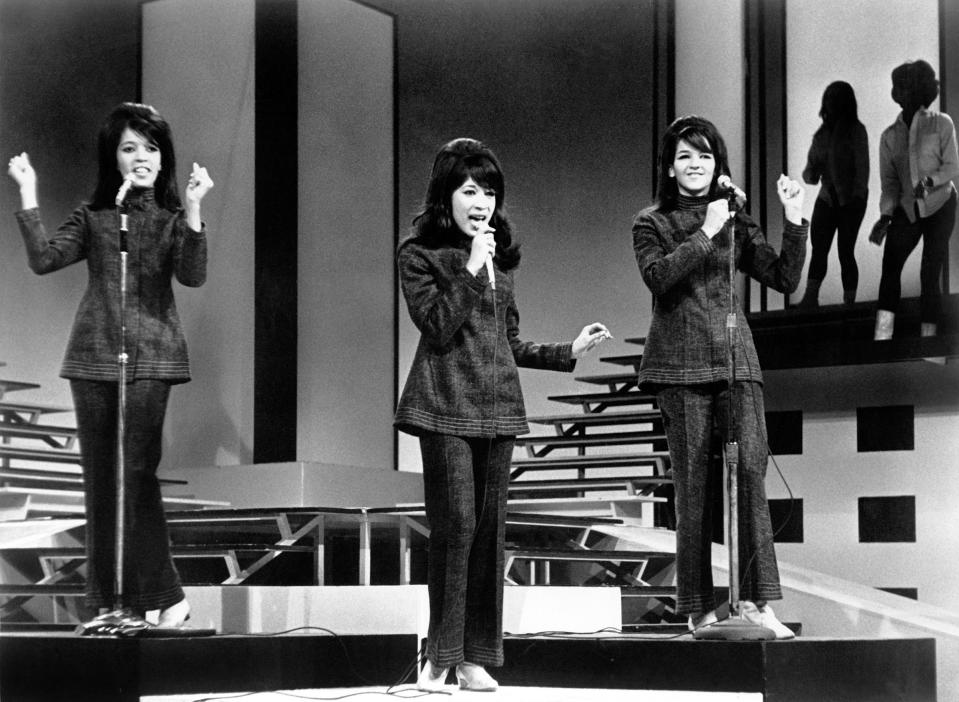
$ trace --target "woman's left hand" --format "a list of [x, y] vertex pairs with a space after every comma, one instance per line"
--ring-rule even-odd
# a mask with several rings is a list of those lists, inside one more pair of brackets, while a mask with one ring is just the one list
[[602, 342], [612, 337], [606, 326], [601, 323], [593, 323], [584, 327], [576, 339], [572, 342], [572, 356], [578, 357], [589, 351]]
[[213, 181], [209, 176], [206, 168], [194, 162], [185, 192], [186, 200], [191, 203], [198, 204], [214, 185]]
[[802, 224], [802, 210], [804, 199], [804, 188], [796, 181], [791, 179], [782, 174], [777, 181], [777, 193], [783, 206], [786, 219], [795, 224]]

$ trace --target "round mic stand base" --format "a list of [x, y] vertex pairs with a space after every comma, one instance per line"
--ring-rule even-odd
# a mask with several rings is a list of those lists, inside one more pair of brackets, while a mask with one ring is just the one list
[[75, 633], [82, 636], [128, 636], [135, 632], [151, 627], [151, 624], [130, 609], [120, 608], [102, 614], [89, 621], [77, 626]]
[[131, 638], [177, 638], [214, 636], [217, 632], [212, 628], [194, 628], [186, 626], [168, 627], [154, 625], [128, 608], [120, 608], [100, 615], [89, 621], [76, 626], [75, 633], [81, 636], [105, 636]]

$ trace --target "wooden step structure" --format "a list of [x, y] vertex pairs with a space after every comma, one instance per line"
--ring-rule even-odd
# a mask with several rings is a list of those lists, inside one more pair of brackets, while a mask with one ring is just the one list
[[[49, 424], [47, 417], [73, 411], [67, 407], [15, 401], [8, 397], [9, 393], [40, 388], [38, 383], [0, 378], [0, 519], [19, 520], [36, 517], [82, 515], [84, 511], [83, 484], [76, 426]], [[197, 499], [190, 495], [176, 495], [164, 494], [165, 509], [176, 510], [228, 506], [227, 502]], [[161, 487], [186, 486], [185, 481], [160, 478]]]

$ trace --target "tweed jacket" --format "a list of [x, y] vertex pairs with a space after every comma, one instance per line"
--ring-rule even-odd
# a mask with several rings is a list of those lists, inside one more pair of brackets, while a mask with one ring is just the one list
[[410, 238], [398, 248], [397, 261], [402, 287], [410, 315], [421, 334], [412, 365], [395, 414], [394, 426], [413, 435], [429, 432], [474, 437], [513, 436], [529, 432], [517, 366], [573, 371], [572, 343], [538, 344], [519, 340], [519, 314], [514, 300], [513, 273], [495, 268], [495, 291], [491, 288], [485, 268], [475, 278], [465, 267], [470, 253], [465, 246], [428, 247]]
[[[664, 385], [689, 385], [728, 380], [726, 327], [729, 289], [728, 271], [729, 237], [727, 228], [710, 240], [702, 230], [708, 199], [680, 196], [675, 210], [663, 212], [652, 206], [636, 215], [633, 227], [633, 247], [641, 275], [653, 295], [653, 311], [639, 372], [640, 387], [650, 391]], [[808, 222], [797, 225], [786, 221], [780, 255], [767, 242], [758, 225], [745, 213], [737, 213], [735, 220], [735, 261], [737, 268], [763, 284], [782, 292], [793, 292], [798, 285], [805, 257]], [[746, 316], [739, 312], [735, 337], [736, 379], [763, 382], [759, 362]], [[738, 294], [734, 299], [736, 309], [741, 310]]]
[[[194, 288], [203, 284], [206, 278], [207, 244], [205, 230], [194, 233], [180, 213], [157, 207], [152, 190], [133, 190], [127, 200], [128, 225], [127, 300], [124, 317], [128, 381], [150, 377], [180, 384], [191, 379], [187, 349], [170, 282], [174, 276], [180, 283]], [[88, 285], [77, 310], [60, 375], [65, 378], [110, 381], [118, 380], [120, 279], [119, 226], [117, 210], [113, 207], [95, 210], [84, 204], [77, 208], [49, 240], [36, 207], [15, 213], [26, 247], [30, 268], [37, 274], [49, 273], [85, 259], [88, 267]]]

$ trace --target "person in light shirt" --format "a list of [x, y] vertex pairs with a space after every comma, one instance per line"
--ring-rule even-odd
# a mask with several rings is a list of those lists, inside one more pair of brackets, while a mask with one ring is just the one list
[[946, 114], [928, 109], [940, 91], [934, 68], [924, 60], [902, 63], [892, 71], [892, 99], [902, 108], [894, 123], [883, 131], [880, 141], [879, 159], [881, 183], [880, 216], [870, 235], [870, 242], [884, 247], [874, 340], [892, 339], [897, 309], [901, 295], [901, 274], [906, 261], [921, 239], [923, 244], [920, 272], [920, 332], [922, 336], [935, 336], [941, 308], [940, 280], [956, 215], [957, 192], [952, 180], [959, 175], [959, 157], [953, 120]]

